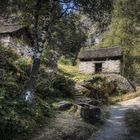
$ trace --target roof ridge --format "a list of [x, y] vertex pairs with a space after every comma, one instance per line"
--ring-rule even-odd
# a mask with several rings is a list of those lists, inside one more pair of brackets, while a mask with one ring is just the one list
[[94, 49], [96, 48], [93, 49], [93, 48], [86, 49], [81, 52], [79, 56], [79, 58], [84, 59], [100, 58], [107, 57], [113, 57], [122, 56], [122, 50], [121, 46], [119, 46], [115, 45], [117, 46], [112, 46], [99, 48]]
[[113, 48], [120, 48], [121, 50], [121, 46], [109, 46], [107, 47], [94, 48], [87, 48], [84, 50], [98, 50], [102, 49], [103, 50]]

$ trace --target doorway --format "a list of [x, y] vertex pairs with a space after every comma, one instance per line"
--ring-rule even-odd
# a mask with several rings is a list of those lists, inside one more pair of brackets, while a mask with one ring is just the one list
[[102, 63], [96, 63], [95, 66], [95, 73], [101, 73], [102, 71]]

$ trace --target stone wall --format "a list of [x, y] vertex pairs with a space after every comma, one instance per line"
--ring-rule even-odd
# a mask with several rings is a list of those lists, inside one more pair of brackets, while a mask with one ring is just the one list
[[105, 61], [102, 65], [102, 72], [105, 73], [120, 73], [121, 69], [121, 61], [119, 60], [109, 60]]
[[108, 60], [104, 61], [81, 61], [79, 67], [79, 71], [83, 73], [85, 73], [94, 74], [95, 72], [95, 63], [102, 63], [102, 73], [121, 73], [121, 61], [119, 60]]
[[22, 55], [32, 57], [33, 55], [33, 50], [31, 46], [30, 46], [26, 40], [22, 39], [22, 37], [19, 39], [15, 37], [12, 37], [8, 35], [6, 36], [1, 36], [0, 39], [0, 43], [2, 46], [11, 48], [17, 51], [17, 53], [21, 54]]
[[90, 73], [88, 74], [92, 73], [95, 73], [95, 64], [91, 61], [86, 61], [84, 62], [80, 62], [79, 69], [80, 72], [85, 73]]

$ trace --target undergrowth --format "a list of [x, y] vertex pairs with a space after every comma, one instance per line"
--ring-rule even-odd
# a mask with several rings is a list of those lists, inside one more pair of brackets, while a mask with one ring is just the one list
[[78, 67], [67, 65], [59, 64], [59, 68], [58, 66], [60, 72], [64, 74], [63, 75], [66, 77], [70, 77], [69, 78], [74, 81], [78, 84], [82, 83], [82, 82], [90, 79], [92, 75], [90, 74], [85, 74], [81, 73], [78, 71]]
[[109, 101], [108, 99], [109, 103], [110, 104], [114, 104], [118, 102], [129, 100], [140, 96], [140, 87], [137, 87], [137, 91], [132, 93], [132, 92], [118, 96], [109, 97]]
[[52, 110], [49, 104], [47, 103], [49, 99], [48, 98], [61, 98], [71, 97], [73, 93], [72, 89], [75, 83], [71, 80], [65, 77], [60, 73], [56, 73], [56, 74], [50, 76], [45, 70], [45, 69], [39, 72], [41, 73], [39, 76], [37, 87], [36, 95], [33, 104], [29, 104], [23, 100], [23, 94], [25, 83], [28, 79], [30, 74], [31, 60], [31, 58], [20, 56], [13, 50], [6, 48], [0, 47], [0, 68], [5, 73], [1, 75], [0, 80], [0, 139], [5, 140], [24, 140], [31, 139], [32, 134], [36, 132], [37, 129], [44, 126], [47, 119], [52, 114]]
[[129, 131], [130, 131], [131, 135], [136, 136], [140, 136], [140, 109], [135, 110], [129, 109], [131, 110], [128, 110], [125, 116], [125, 121]]
[[[49, 106], [46, 102], [46, 101], [42, 99], [37, 96], [36, 97], [33, 104], [31, 105], [26, 102], [24, 102], [22, 92], [23, 94], [24, 86], [24, 82], [28, 79], [29, 73], [29, 68], [31, 64], [31, 63], [28, 58], [25, 59], [18, 55], [14, 50], [7, 48], [0, 47], [0, 68], [2, 71], [0, 79], [0, 139], [5, 140], [17, 140], [28, 139], [36, 128], [40, 127], [40, 125], [44, 125], [42, 121], [46, 119], [46, 117], [50, 116], [50, 110]], [[27, 68], [28, 66], [28, 70], [27, 72]]]

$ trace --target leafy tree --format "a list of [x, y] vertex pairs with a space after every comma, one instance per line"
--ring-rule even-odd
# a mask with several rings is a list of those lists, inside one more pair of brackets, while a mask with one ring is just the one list
[[101, 20], [101, 18], [103, 18], [105, 14], [110, 13], [111, 9], [112, 1], [110, 0], [81, 0], [57, 0], [59, 1], [53, 0], [9, 0], [9, 2], [18, 13], [18, 14], [22, 20], [22, 21], [28, 25], [30, 25], [34, 40], [34, 49], [35, 47], [32, 66], [31, 73], [30, 77], [26, 85], [25, 98], [28, 102], [32, 102], [35, 90], [39, 67], [40, 67], [40, 60], [43, 49], [49, 35], [49, 32], [52, 26], [53, 26], [65, 15], [70, 13], [70, 11], [82, 10], [82, 11], [92, 15], [92, 17], [96, 20], [102, 21]]
[[0, 3], [1, 3], [0, 6], [0, 13], [1, 17], [5, 12], [6, 14], [7, 8], [6, 4], [7, 6], [8, 4], [8, 0], [3, 1], [1, 0]]
[[125, 77], [126, 75], [129, 79], [134, 80], [135, 78], [134, 79], [136, 72], [133, 65], [134, 61], [134, 57], [140, 55], [140, 51], [139, 47], [140, 43], [139, 38], [140, 36], [139, 32], [140, 18], [139, 20], [140, 15], [139, 10], [140, 4], [140, 0], [136, 0], [132, 1], [133, 0], [118, 0], [114, 2], [114, 9], [112, 15], [111, 23], [107, 32], [105, 32], [103, 36], [104, 40], [103, 42], [98, 45], [99, 46], [105, 46], [120, 45], [123, 49], [124, 54], [125, 58]]
[[60, 54], [60, 56], [63, 55], [72, 59], [72, 64], [75, 65], [76, 63], [77, 57], [81, 47], [83, 46], [86, 40], [86, 34], [84, 30], [83, 31], [83, 26], [81, 25], [80, 18], [79, 14], [71, 12], [67, 15], [66, 15], [52, 28], [50, 33], [49, 36], [48, 41], [48, 45], [51, 46], [49, 47], [54, 49], [52, 50], [58, 50]]

